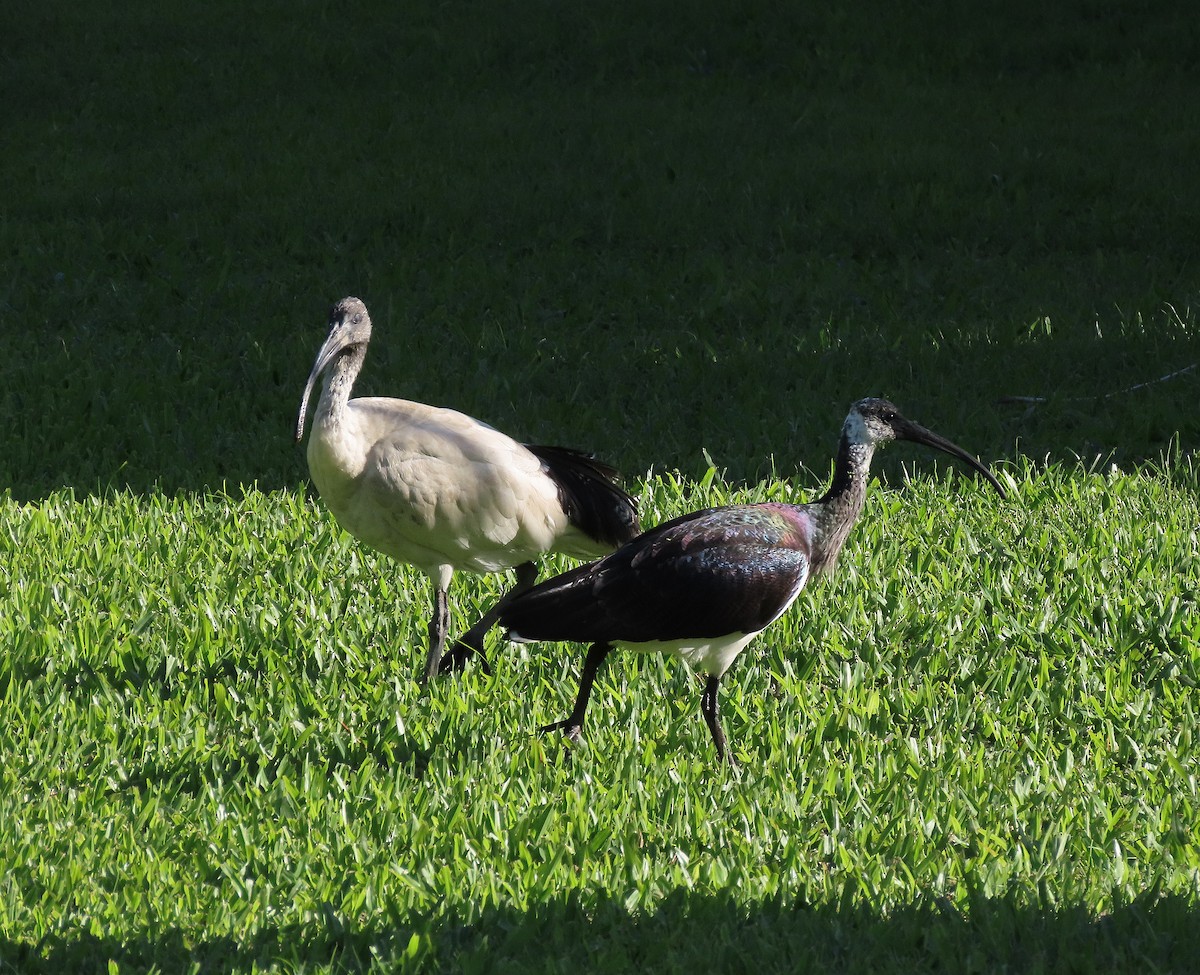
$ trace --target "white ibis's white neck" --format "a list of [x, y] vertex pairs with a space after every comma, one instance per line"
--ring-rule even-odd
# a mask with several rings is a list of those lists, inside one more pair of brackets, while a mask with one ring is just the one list
[[361, 370], [365, 356], [366, 349], [364, 345], [358, 345], [350, 348], [337, 357], [326, 371], [316, 415], [316, 422], [328, 425], [338, 425], [344, 416], [353, 386]]

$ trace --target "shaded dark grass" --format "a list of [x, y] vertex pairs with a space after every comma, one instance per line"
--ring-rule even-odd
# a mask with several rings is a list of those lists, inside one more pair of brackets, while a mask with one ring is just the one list
[[[2, 481], [23, 499], [63, 486], [191, 489], [256, 482], [265, 489], [300, 482], [305, 469], [287, 434], [329, 303], [349, 292], [366, 298], [379, 325], [362, 389], [458, 406], [526, 439], [593, 449], [635, 474], [650, 468], [703, 472], [702, 449], [745, 481], [823, 459], [848, 402], [879, 392], [987, 456], [1157, 458], [1177, 438], [1188, 451], [1196, 446], [1196, 373], [1116, 399], [1095, 398], [1196, 362], [1198, 184], [1191, 175], [1200, 140], [1196, 20], [1185, 4], [1012, 4], [968, 12], [948, 3], [843, 10], [782, 3], [696, 4], [670, 15], [629, 2], [584, 9], [543, 0], [529, 5], [421, 4], [210, 4], [202, 12], [142, 3], [106, 9], [19, 3], [0, 70], [11, 152], [3, 155], [0, 306], [8, 353], [0, 367]], [[1034, 411], [995, 404], [1013, 393], [1051, 398]]]
[[1049, 909], [1030, 906], [1020, 897], [974, 898], [969, 918], [934, 898], [881, 914], [859, 903], [810, 906], [801, 901], [771, 900], [747, 906], [730, 897], [678, 890], [651, 911], [631, 911], [613, 893], [573, 894], [523, 909], [481, 907], [462, 918], [450, 910], [429, 918], [395, 918], [395, 924], [360, 926], [331, 910], [310, 925], [265, 929], [249, 940], [217, 935], [194, 940], [172, 930], [118, 941], [88, 932], [55, 934], [36, 945], [0, 940], [0, 963], [24, 972], [108, 973], [111, 969], [201, 972], [287, 969], [320, 964], [335, 972], [392, 971], [523, 972], [744, 970], [748, 965], [765, 972], [899, 972], [943, 970], [961, 972], [1189, 972], [1200, 947], [1195, 904], [1185, 898], [1145, 896], [1098, 918], [1076, 908]]

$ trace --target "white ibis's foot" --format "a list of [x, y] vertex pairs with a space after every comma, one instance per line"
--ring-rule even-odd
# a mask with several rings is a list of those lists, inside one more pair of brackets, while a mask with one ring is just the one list
[[580, 741], [582, 737], [581, 732], [581, 725], [572, 722], [570, 718], [546, 725], [538, 729], [540, 734], [546, 734], [551, 732], [560, 730], [564, 732], [564, 736], [570, 740], [576, 742]]
[[492, 670], [482, 649], [461, 641], [456, 641], [450, 650], [441, 658], [438, 669], [438, 675], [454, 672], [462, 672], [470, 660], [475, 659], [486, 675], [491, 676]]

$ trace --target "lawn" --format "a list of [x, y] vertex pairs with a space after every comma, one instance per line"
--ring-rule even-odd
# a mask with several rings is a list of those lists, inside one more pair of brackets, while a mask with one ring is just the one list
[[[1185, 4], [866, 5], [853, 10], [778, 3], [655, 5], [293, 3], [181, 5], [135, 1], [115, 8], [21, 3], [7, 17], [0, 296], [0, 648], [0, 972], [669, 971], [1189, 971], [1200, 949], [1196, 683], [1200, 676], [1200, 339], [1200, 182], [1200, 22]], [[313, 491], [291, 429], [329, 304], [348, 293], [364, 298], [377, 325], [359, 391], [456, 406], [526, 440], [586, 447], [623, 468], [647, 523], [728, 500], [814, 498], [829, 475], [839, 424], [853, 399], [879, 393], [993, 465], [1010, 499], [929, 454], [899, 445], [882, 452], [866, 508], [832, 581], [814, 586], [744, 654], [723, 684], [722, 711], [740, 774], [715, 767], [694, 677], [672, 663], [613, 654], [595, 687], [585, 742], [572, 750], [533, 730], [566, 714], [577, 683], [582, 647], [489, 645], [497, 669], [418, 686], [428, 583], [341, 533]], [[495, 599], [503, 580], [461, 578], [452, 592], [455, 632]]]

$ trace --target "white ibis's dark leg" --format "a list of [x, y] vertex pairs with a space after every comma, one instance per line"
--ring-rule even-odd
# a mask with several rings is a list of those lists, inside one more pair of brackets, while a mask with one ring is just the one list
[[449, 610], [447, 590], [435, 586], [434, 611], [428, 625], [428, 651], [423, 680], [425, 684], [438, 673], [439, 663], [442, 658], [449, 626]]
[[702, 695], [701, 704], [702, 713], [710, 731], [715, 747], [719, 763], [727, 760], [730, 765], [736, 765], [735, 759], [727, 752], [725, 735], [721, 726], [718, 711], [718, 695], [720, 676], [709, 676]]
[[491, 667], [487, 660], [483, 645], [486, 634], [496, 622], [506, 601], [524, 592], [533, 586], [538, 574], [537, 563], [530, 561], [516, 566], [516, 582], [480, 619], [464, 636], [460, 638], [442, 658], [438, 669], [439, 673], [461, 670], [472, 656], [477, 656], [485, 673], [491, 675]]
[[600, 666], [612, 648], [609, 643], [595, 643], [589, 648], [582, 671], [579, 690], [573, 710], [567, 719], [547, 725], [539, 729], [541, 733], [562, 729], [568, 738], [578, 740], [581, 736], [581, 730], [591, 691]]

